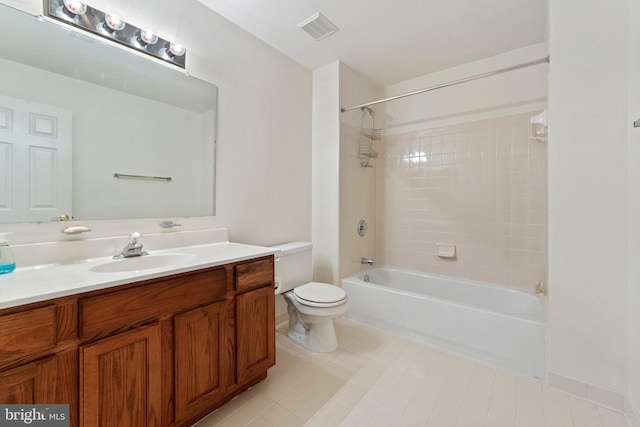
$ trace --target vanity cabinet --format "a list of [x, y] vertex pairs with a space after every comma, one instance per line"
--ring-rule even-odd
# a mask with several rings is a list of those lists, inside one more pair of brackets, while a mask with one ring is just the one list
[[[30, 306], [0, 310], [0, 403], [15, 404], [25, 404], [68, 403], [77, 407], [78, 360], [77, 347], [73, 342], [76, 332], [76, 320], [73, 300], [62, 298]], [[77, 418], [72, 425], [77, 425]]]
[[246, 382], [263, 374], [267, 368], [275, 364], [275, 318], [271, 314], [275, 312], [274, 301], [274, 290], [268, 286], [259, 289], [247, 292], [237, 296], [236, 300], [237, 316], [237, 382], [242, 383]]
[[162, 425], [161, 420], [162, 395], [161, 391], [162, 377], [161, 362], [162, 358], [160, 330], [159, 323], [115, 335], [81, 347], [80, 352], [80, 425], [85, 426], [121, 426], [158, 427]]
[[71, 426], [97, 426], [189, 426], [251, 386], [266, 377], [268, 368], [275, 365], [274, 256], [259, 258], [138, 282], [4, 310], [0, 310], [0, 403], [66, 403], [70, 405]]
[[41, 404], [55, 401], [56, 379], [55, 371], [56, 369], [56, 358], [53, 356], [45, 359], [23, 365], [0, 373], [0, 402], [8, 404], [19, 404], [36, 403]]
[[[56, 341], [56, 306], [51, 304], [46, 306], [31, 310], [27, 310], [0, 316], [0, 360], [4, 364], [14, 362], [19, 363], [31, 354], [40, 350], [54, 348]], [[17, 367], [0, 372], [0, 400], [4, 403], [45, 403], [55, 398], [56, 382], [55, 368], [56, 362], [55, 356], [50, 356], [40, 360], [24, 364]]]
[[221, 301], [182, 313], [176, 316], [174, 324], [175, 348], [175, 417], [177, 421], [188, 420], [224, 399], [228, 387], [227, 374], [233, 367], [227, 351], [232, 349], [225, 331], [227, 324], [227, 301]]
[[237, 382], [243, 383], [259, 377], [269, 367], [275, 365], [275, 297], [272, 284], [274, 279], [271, 261], [269, 258], [242, 264], [236, 266], [235, 287], [237, 294], [236, 303], [237, 367]]

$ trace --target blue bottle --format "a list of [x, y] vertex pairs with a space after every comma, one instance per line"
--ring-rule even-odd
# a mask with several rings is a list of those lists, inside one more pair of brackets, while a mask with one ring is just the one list
[[6, 274], [10, 273], [14, 271], [16, 267], [15, 260], [12, 249], [10, 248], [7, 240], [5, 235], [10, 233], [0, 233], [0, 274]]

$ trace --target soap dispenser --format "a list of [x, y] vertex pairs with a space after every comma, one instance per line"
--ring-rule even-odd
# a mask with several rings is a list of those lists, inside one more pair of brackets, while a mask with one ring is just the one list
[[6, 274], [10, 273], [14, 271], [16, 267], [15, 260], [12, 249], [10, 248], [7, 240], [5, 236], [13, 233], [0, 233], [0, 274]]

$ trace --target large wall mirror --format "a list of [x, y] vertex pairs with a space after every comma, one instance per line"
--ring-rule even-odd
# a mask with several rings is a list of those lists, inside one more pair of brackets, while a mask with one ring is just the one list
[[49, 221], [65, 214], [76, 220], [119, 219], [156, 217], [209, 216], [215, 212], [215, 144], [217, 89], [215, 85], [186, 75], [181, 71], [83, 34], [37, 18], [4, 5], [0, 5], [0, 108], [0, 223]]

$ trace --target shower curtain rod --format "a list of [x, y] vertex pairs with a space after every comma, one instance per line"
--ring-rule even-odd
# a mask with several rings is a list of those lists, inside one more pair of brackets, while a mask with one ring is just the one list
[[480, 74], [437, 85], [414, 91], [399, 95], [350, 107], [346, 108], [340, 108], [342, 113], [348, 111], [382, 103], [422, 93], [455, 85], [483, 78], [532, 66], [544, 63], [550, 63], [550, 58], [548, 55], [547, 57], [531, 61], [508, 67]]

